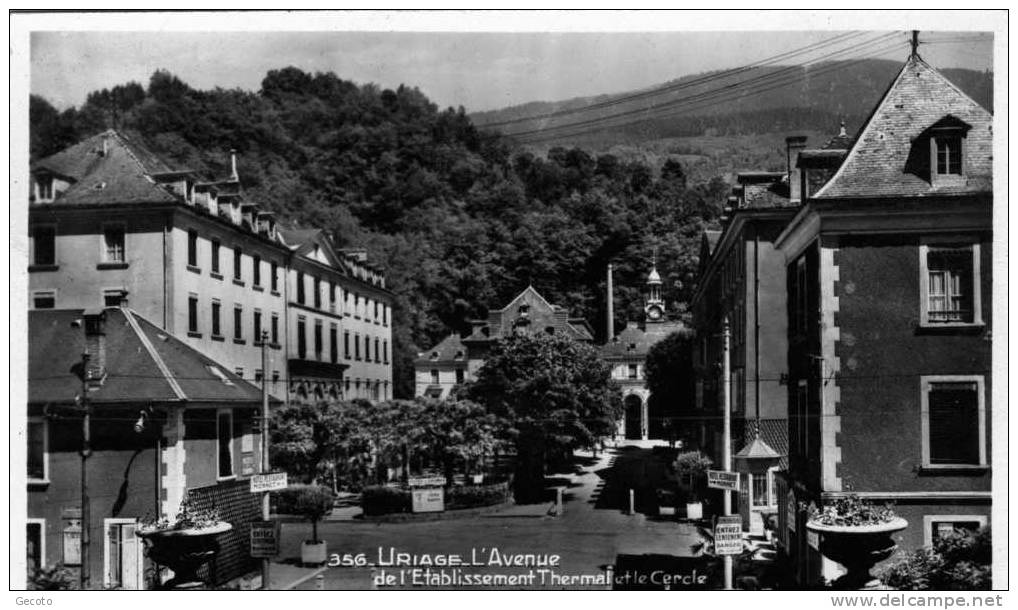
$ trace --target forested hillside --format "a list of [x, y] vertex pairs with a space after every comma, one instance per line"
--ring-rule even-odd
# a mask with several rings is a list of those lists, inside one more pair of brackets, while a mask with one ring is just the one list
[[616, 324], [640, 317], [643, 283], [652, 253], [656, 250], [670, 308], [680, 314], [692, 287], [699, 232], [716, 219], [729, 186], [717, 176], [688, 183], [678, 156], [660, 155], [652, 161], [553, 147], [540, 156], [518, 148], [499, 136], [479, 131], [462, 109], [440, 110], [415, 88], [386, 89], [344, 81], [332, 73], [309, 74], [293, 67], [267, 73], [258, 92], [235, 90], [195, 90], [169, 73], [155, 72], [146, 87], [135, 82], [92, 93], [81, 107], [58, 111], [42, 97], [31, 98], [31, 157], [39, 158], [113, 125], [139, 138], [176, 164], [214, 177], [228, 174], [229, 149], [237, 149], [240, 175], [247, 197], [280, 214], [283, 222], [328, 228], [341, 246], [364, 245], [385, 270], [396, 297], [394, 339], [397, 396], [412, 395], [412, 358], [451, 328], [464, 329], [468, 320], [503, 304], [530, 282], [551, 301], [587, 318], [604, 340], [604, 273], [608, 260], [616, 263]]

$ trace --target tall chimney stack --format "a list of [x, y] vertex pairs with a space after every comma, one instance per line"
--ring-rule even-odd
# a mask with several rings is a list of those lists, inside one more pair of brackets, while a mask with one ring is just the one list
[[236, 149], [231, 149], [231, 179], [234, 181], [238, 181], [239, 179], [237, 168]]
[[607, 332], [606, 343], [611, 342], [614, 338], [614, 318], [613, 295], [613, 266], [610, 262], [607, 266], [607, 299], [606, 332]]
[[86, 380], [90, 387], [99, 385], [106, 374], [106, 348], [105, 325], [105, 311], [98, 310], [85, 310], [84, 315], [85, 337], [85, 352], [89, 355], [85, 372]]
[[807, 140], [807, 136], [790, 136], [786, 138], [786, 167], [789, 189], [789, 198], [791, 203], [798, 203], [802, 201], [801, 184], [801, 173], [797, 166], [798, 156], [801, 151], [805, 149]]

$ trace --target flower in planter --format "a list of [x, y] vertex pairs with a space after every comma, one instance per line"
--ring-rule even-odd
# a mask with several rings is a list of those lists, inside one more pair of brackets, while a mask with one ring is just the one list
[[833, 526], [853, 526], [874, 525], [892, 522], [897, 516], [890, 503], [878, 506], [863, 500], [854, 494], [840, 498], [819, 508], [811, 502], [808, 507], [804, 507], [808, 512], [810, 521], [824, 525]]
[[219, 513], [215, 508], [209, 509], [197, 509], [190, 498], [185, 498], [182, 502], [176, 517], [171, 521], [167, 519], [156, 519], [150, 516], [143, 519], [138, 529], [140, 533], [164, 531], [197, 530], [212, 528], [223, 522]]

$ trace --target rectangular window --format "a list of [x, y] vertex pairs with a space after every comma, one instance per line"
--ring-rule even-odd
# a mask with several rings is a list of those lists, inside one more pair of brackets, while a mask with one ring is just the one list
[[278, 265], [274, 261], [271, 265], [271, 275], [270, 279], [271, 285], [271, 290], [274, 292], [278, 292]]
[[279, 326], [279, 317], [277, 313], [273, 313], [271, 317], [271, 326], [270, 330], [271, 334], [271, 342], [274, 346], [279, 344], [278, 330]]
[[262, 314], [261, 310], [256, 309], [253, 314], [253, 340], [255, 344], [262, 344]]
[[197, 231], [191, 230], [188, 233], [188, 244], [187, 248], [188, 264], [191, 267], [198, 267], [198, 236]]
[[796, 265], [794, 287], [794, 327], [798, 335], [805, 335], [807, 327], [807, 311], [808, 307], [807, 303], [808, 297], [807, 290], [806, 267], [806, 262], [805, 257], [798, 259]]
[[103, 301], [105, 307], [118, 307], [126, 302], [127, 291], [123, 289], [107, 289], [103, 291]]
[[241, 305], [235, 305], [234, 310], [234, 340], [243, 340], [243, 310]]
[[628, 379], [638, 379], [638, 364], [628, 364]]
[[298, 319], [297, 326], [297, 331], [298, 357], [303, 360], [306, 356], [306, 323], [305, 318], [302, 317]]
[[54, 199], [53, 178], [52, 176], [45, 176], [39, 175], [36, 179], [36, 185], [38, 189], [38, 198], [40, 202], [52, 201]]
[[334, 282], [330, 282], [329, 287], [330, 311], [334, 313], [336, 309], [337, 301], [336, 286]]
[[120, 263], [125, 262], [125, 228], [122, 226], [108, 226], [104, 228], [103, 236], [104, 244], [104, 261], [109, 262]]
[[305, 302], [305, 288], [304, 275], [302, 272], [298, 272], [296, 277], [297, 285], [297, 302], [303, 305]]
[[381, 363], [380, 343], [379, 339], [375, 337], [374, 341], [374, 345], [375, 363]]
[[364, 336], [364, 343], [365, 361], [371, 362], [371, 354], [370, 349], [371, 345], [369, 336]]
[[330, 359], [333, 364], [338, 363], [338, 330], [336, 324], [331, 324], [329, 332], [330, 354]]
[[218, 477], [223, 478], [232, 477], [234, 473], [233, 466], [233, 449], [232, 445], [233, 435], [233, 427], [232, 414], [228, 411], [222, 411], [217, 414], [218, 464]]
[[242, 260], [243, 256], [242, 249], [237, 246], [234, 250], [234, 279], [239, 281], [242, 280]]
[[388, 326], [388, 313], [389, 309], [387, 305], [383, 305], [383, 321], [382, 319], [383, 326]]
[[211, 257], [210, 262], [211, 268], [211, 272], [215, 274], [220, 274], [220, 251], [221, 245], [218, 240], [212, 240], [211, 245]]
[[974, 278], [974, 257], [973, 246], [953, 247], [942, 247], [928, 246], [926, 250], [927, 284], [926, 302], [928, 324], [970, 323], [974, 321], [973, 297], [975, 293]]
[[321, 282], [319, 278], [314, 278], [313, 283], [314, 294], [313, 299], [315, 309], [321, 309]]
[[36, 571], [44, 567], [45, 563], [45, 558], [43, 549], [45, 537], [44, 536], [43, 520], [31, 519], [26, 524], [26, 545], [27, 549], [26, 566], [29, 576], [34, 575]]
[[314, 341], [315, 357], [318, 361], [322, 359], [323, 344], [322, 327], [322, 322], [316, 319], [314, 329]]
[[985, 429], [985, 415], [983, 397], [983, 377], [927, 376], [922, 379], [923, 465], [929, 467], [981, 466], [986, 464]]
[[383, 340], [383, 363], [388, 364], [389, 362], [388, 344], [387, 340]]
[[986, 525], [988, 520], [986, 515], [956, 515], [924, 515], [924, 542], [927, 547], [932, 546], [944, 536], [958, 532], [975, 532]]
[[213, 299], [211, 306], [211, 333], [213, 337], [221, 337], [221, 303], [217, 300]]
[[199, 333], [198, 312], [198, 297], [195, 295], [190, 295], [188, 302], [188, 331], [191, 333]]
[[55, 250], [56, 246], [55, 242], [56, 228], [51, 226], [35, 226], [32, 231], [33, 244], [32, 245], [32, 265], [56, 265]]
[[32, 309], [51, 309], [55, 308], [56, 291], [47, 290], [45, 291], [36, 291], [32, 293]]
[[48, 427], [45, 419], [32, 417], [27, 424], [27, 475], [29, 481], [48, 481]]
[[962, 167], [962, 138], [957, 135], [952, 136], [940, 136], [935, 138], [936, 156], [936, 173], [940, 175], [950, 174], [959, 175], [963, 174]]
[[439, 371], [434, 369], [430, 371], [431, 377], [431, 383], [434, 384], [439, 384]]
[[344, 340], [344, 358], [349, 360], [351, 356], [350, 349], [350, 335], [349, 331], [345, 331], [343, 336]]
[[752, 488], [752, 505], [757, 507], [762, 506], [769, 506], [770, 497], [769, 488], [770, 488], [768, 475], [756, 473], [758, 474], [751, 474]]
[[376, 300], [373, 305], [374, 310], [373, 311], [373, 318], [376, 322], [380, 322], [379, 311], [379, 304]]
[[354, 340], [355, 360], [361, 360], [360, 338], [359, 334], [354, 334]]
[[261, 286], [261, 258], [258, 256], [253, 256], [252, 258], [253, 266], [252, 264], [253, 270], [252, 282], [253, 286]]
[[464, 369], [460, 368], [456, 369], [456, 382], [457, 384], [461, 384], [463, 383], [465, 378], [465, 374]]
[[361, 299], [360, 295], [355, 293], [354, 298], [354, 312], [353, 314], [355, 318], [360, 319], [361, 317]]

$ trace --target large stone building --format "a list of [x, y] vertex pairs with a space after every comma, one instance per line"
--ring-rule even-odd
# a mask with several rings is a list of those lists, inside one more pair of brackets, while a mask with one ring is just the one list
[[668, 434], [672, 423], [666, 424], [666, 415], [662, 413], [652, 413], [649, 405], [650, 391], [646, 383], [646, 357], [653, 346], [670, 334], [685, 329], [681, 322], [671, 321], [667, 318], [666, 304], [661, 295], [662, 280], [654, 263], [646, 281], [647, 288], [644, 308], [645, 322], [642, 329], [636, 321], [629, 321], [626, 328], [600, 348], [601, 358], [611, 365], [613, 379], [620, 385], [623, 395], [624, 415], [618, 426], [618, 435], [627, 439], [665, 438]]
[[992, 116], [913, 52], [884, 94], [834, 175], [804, 202], [773, 242], [784, 262], [787, 310], [788, 473], [779, 486], [779, 532], [801, 584], [807, 587], [839, 575], [839, 566], [823, 558], [806, 533], [806, 516], [799, 508], [805, 503], [822, 503], [853, 493], [877, 502], [891, 501], [909, 526], [895, 537], [903, 552], [931, 544], [946, 531], [989, 524], [991, 504], [992, 169]]
[[[275, 216], [243, 198], [236, 166], [227, 180], [203, 182], [192, 172], [171, 167], [139, 142], [111, 129], [32, 164], [29, 212], [30, 247], [29, 308], [90, 308], [129, 303], [132, 309], [257, 385], [265, 378], [272, 394], [284, 400], [311, 400], [338, 396], [382, 399], [391, 398], [391, 295], [379, 270], [366, 261], [363, 252], [335, 250], [323, 230], [300, 231], [277, 226]], [[261, 334], [267, 332], [269, 366], [263, 371]]]
[[593, 333], [586, 321], [580, 318], [570, 317], [566, 309], [550, 303], [530, 285], [503, 308], [490, 311], [486, 319], [471, 320], [472, 329], [469, 335], [462, 337], [455, 333], [449, 335], [433, 348], [420, 353], [415, 361], [416, 395], [438, 398], [447, 398], [459, 383], [473, 379], [477, 371], [483, 364], [493, 343], [514, 333], [524, 332], [528, 333], [539, 332], [562, 334], [578, 341], [589, 342], [593, 341]]

